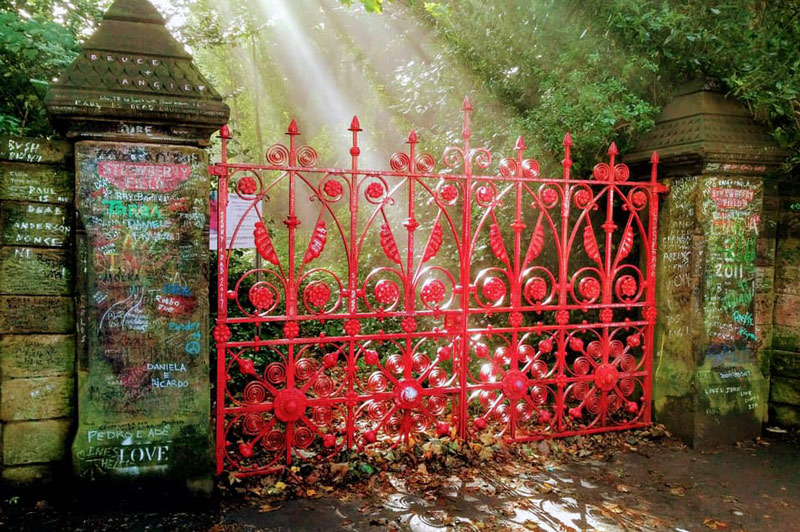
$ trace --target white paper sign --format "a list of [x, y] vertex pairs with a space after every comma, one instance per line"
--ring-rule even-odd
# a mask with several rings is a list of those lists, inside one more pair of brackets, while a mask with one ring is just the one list
[[[230, 249], [233, 240], [233, 248], [239, 249], [248, 248], [255, 248], [253, 231], [255, 225], [260, 219], [252, 200], [246, 200], [233, 196], [229, 196], [226, 212], [226, 247]], [[210, 235], [209, 250], [216, 250], [218, 233], [217, 224], [217, 213], [218, 201], [216, 192], [212, 192], [210, 200]], [[243, 219], [234, 242], [233, 237], [236, 226]]]

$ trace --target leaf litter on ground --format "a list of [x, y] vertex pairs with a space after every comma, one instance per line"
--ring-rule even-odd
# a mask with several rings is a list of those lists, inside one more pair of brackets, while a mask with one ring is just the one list
[[[360, 507], [371, 513], [397, 493], [414, 494], [421, 500], [440, 501], [442, 486], [451, 486], [458, 491], [495, 498], [499, 490], [509, 492], [511, 499], [506, 506], [493, 510], [471, 525], [486, 531], [508, 529], [504, 520], [515, 513], [514, 508], [531, 508], [530, 498], [558, 498], [572, 495], [572, 488], [552, 480], [564, 463], [574, 461], [607, 464], [608, 471], [614, 471], [613, 456], [622, 449], [641, 453], [641, 448], [670, 435], [662, 426], [657, 425], [643, 430], [603, 433], [584, 436], [510, 444], [487, 433], [481, 434], [478, 439], [465, 443], [452, 440], [448, 437], [432, 439], [389, 451], [371, 450], [360, 453], [345, 451], [330, 460], [307, 461], [277, 471], [272, 475], [241, 479], [230, 476], [220, 485], [221, 489], [234, 495], [229, 499], [238, 500], [240, 495], [266, 512], [276, 511], [290, 498], [315, 498], [330, 496], [343, 502], [357, 500], [363, 501]], [[598, 513], [621, 523], [648, 517], [627, 508], [619, 501], [598, 506]], [[630, 494], [635, 488], [618, 481], [611, 484], [623, 496]], [[438, 517], [437, 521], [453, 519], [446, 513]], [[625, 473], [621, 469], [613, 476], [621, 480]], [[530, 531], [535, 523], [530, 521], [523, 526]]]

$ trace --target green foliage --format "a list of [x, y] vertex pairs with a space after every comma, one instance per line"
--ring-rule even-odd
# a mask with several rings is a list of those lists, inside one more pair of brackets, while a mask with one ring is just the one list
[[467, 1], [426, 2], [419, 10], [427, 13], [437, 31], [463, 59], [466, 64], [480, 75], [489, 89], [504, 103], [514, 108], [527, 137], [532, 137], [548, 148], [556, 160], [561, 159], [563, 138], [566, 131], [571, 131], [574, 141], [573, 151], [574, 170], [578, 175], [586, 172], [599, 160], [603, 159], [611, 141], [616, 141], [622, 149], [631, 146], [642, 133], [652, 127], [658, 108], [642, 90], [653, 76], [654, 66], [648, 59], [623, 52], [615, 42], [599, 32], [582, 24], [579, 11], [558, 0], [537, 0], [530, 2], [500, 0], [490, 3]]
[[747, 105], [757, 120], [767, 124], [777, 141], [791, 152], [790, 166], [800, 164], [800, 54], [797, 49], [800, 38], [800, 4], [790, 0], [728, 0], [709, 2], [649, 0], [635, 2], [613, 0], [591, 2], [584, 9], [588, 16], [603, 23], [605, 30], [628, 51], [652, 63], [663, 80], [686, 80], [706, 74], [719, 79], [731, 94]]
[[0, 104], [0, 134], [40, 136], [51, 136], [53, 132], [44, 110], [43, 101], [51, 80], [67, 67], [79, 51], [78, 36], [92, 26], [102, 13], [101, 6], [106, 3], [93, 0], [74, 0], [69, 2], [58, 0], [36, 0], [0, 4]]
[[[359, 0], [361, 4], [363, 4], [364, 8], [367, 12], [382, 13], [383, 9], [383, 0]], [[340, 0], [341, 3], [348, 6], [352, 5], [352, 0]]]
[[756, 119], [768, 125], [779, 143], [792, 151], [791, 165], [800, 164], [800, 55], [796, 46], [800, 39], [800, 6], [790, 1], [735, 0], [704, 2], [681, 0], [550, 0], [477, 2], [448, 0], [439, 2], [410, 2], [431, 20], [436, 30], [504, 103], [515, 107], [525, 128], [534, 133], [554, 152], [559, 152], [558, 140], [565, 129], [571, 130], [575, 139], [576, 171], [584, 171], [614, 139], [624, 152], [644, 130], [651, 128], [659, 107], [668, 101], [677, 85], [704, 75], [719, 78], [729, 93], [749, 106]]
[[[757, 120], [768, 125], [778, 142], [791, 152], [791, 166], [800, 164], [800, 52], [800, 6], [792, 0], [719, 0], [704, 2], [685, 0], [496, 0], [490, 3], [476, 0], [407, 0], [395, 3], [398, 14], [410, 7], [415, 16], [402, 21], [412, 40], [415, 31], [433, 31], [466, 68], [514, 117], [513, 127], [525, 133], [529, 144], [538, 140], [550, 153], [539, 154], [542, 159], [560, 160], [563, 132], [573, 132], [575, 172], [587, 172], [614, 140], [624, 152], [647, 129], [679, 84], [705, 74], [718, 78], [729, 93], [747, 105]], [[283, 86], [280, 78], [268, 74], [275, 69], [272, 50], [283, 44], [251, 1], [221, 4], [204, 0], [177, 0], [157, 4], [183, 23], [171, 27], [190, 48], [232, 108], [242, 158], [259, 158], [266, 142], [261, 132], [281, 130], [294, 110], [292, 98], [299, 88]], [[0, 8], [0, 133], [52, 136], [41, 102], [50, 81], [74, 59], [80, 38], [89, 34], [111, 0], [6, 0]], [[433, 53], [426, 63], [410, 61], [405, 68], [416, 85], [433, 83], [440, 91], [374, 78], [375, 92], [382, 106], [398, 116], [426, 113], [456, 88], [450, 80], [465, 75], [441, 60], [442, 54]], [[319, 27], [319, 42], [312, 45], [329, 50], [332, 38], [349, 60], [330, 65], [337, 75], [347, 79], [347, 68], [361, 64], [364, 53], [325, 3], [319, 7], [331, 23]], [[389, 3], [382, 0], [339, 0], [346, 5], [360, 3], [367, 12], [381, 13]], [[380, 27], [395, 10], [369, 22]], [[448, 132], [431, 128], [432, 135], [450, 139]], [[263, 89], [260, 98], [252, 93], [255, 86]]]

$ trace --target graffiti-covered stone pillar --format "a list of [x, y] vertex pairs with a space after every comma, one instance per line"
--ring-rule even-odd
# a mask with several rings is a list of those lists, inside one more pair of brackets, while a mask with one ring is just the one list
[[194, 65], [191, 58], [166, 30], [164, 18], [145, 0], [115, 0], [81, 54], [53, 86], [46, 101], [52, 119], [74, 143], [76, 175], [78, 362], [78, 423], [72, 450], [75, 471], [81, 478], [132, 478], [165, 477], [193, 483], [210, 475], [213, 449], [210, 426], [208, 258], [209, 179], [205, 149], [211, 134], [227, 121], [228, 109]]
[[654, 150], [660, 153], [659, 173], [669, 188], [659, 221], [657, 302], [658, 308], [654, 360], [654, 418], [694, 447], [705, 447], [759, 436], [767, 411], [769, 361], [765, 354], [771, 343], [776, 199], [773, 183], [766, 178], [785, 157], [762, 128], [755, 123], [744, 108], [726, 98], [712, 80], [688, 85], [663, 111], [654, 129], [627, 160], [644, 162]]

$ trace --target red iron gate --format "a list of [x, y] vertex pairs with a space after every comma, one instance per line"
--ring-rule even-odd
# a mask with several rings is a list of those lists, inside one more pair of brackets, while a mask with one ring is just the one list
[[[564, 141], [563, 177], [541, 178], [537, 161], [524, 158], [525, 145], [520, 137], [514, 158], [501, 159], [496, 173], [490, 173], [490, 152], [470, 146], [470, 102], [464, 100], [463, 146], [445, 149], [442, 160], [445, 170], [436, 174], [433, 156], [417, 152], [417, 135], [410, 132], [407, 152], [393, 154], [388, 172], [359, 169], [359, 120], [352, 120], [351, 168], [320, 168], [313, 148], [297, 145], [298, 127], [291, 121], [288, 146], [277, 144], [268, 149], [266, 165], [234, 164], [227, 162], [227, 127], [222, 130], [222, 162], [210, 167], [218, 179], [218, 315], [214, 335], [217, 346], [217, 469], [248, 475], [269, 472], [292, 462], [329, 457], [345, 449], [392, 447], [434, 437], [469, 439], [487, 430], [511, 442], [638, 427], [650, 423], [658, 194], [664, 188], [656, 182], [657, 155], [653, 157], [650, 181], [629, 181], [628, 167], [616, 163], [617, 150], [612, 143], [609, 163], [597, 164], [589, 180], [571, 177], [570, 135]], [[228, 233], [253, 233], [259, 262], [254, 266], [225, 244]], [[247, 201], [259, 221], [246, 225], [247, 212], [229, 228], [224, 215], [230, 194]]]

